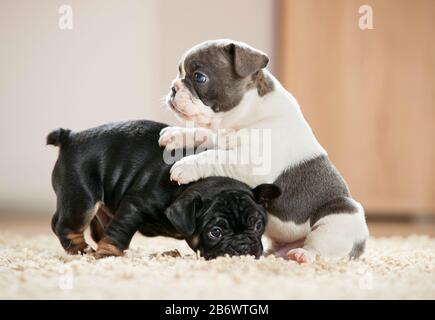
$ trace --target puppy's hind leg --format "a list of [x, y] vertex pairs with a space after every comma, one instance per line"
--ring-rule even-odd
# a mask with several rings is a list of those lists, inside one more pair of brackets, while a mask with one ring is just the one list
[[105, 230], [104, 235], [99, 241], [97, 250], [94, 254], [94, 257], [98, 259], [110, 256], [123, 256], [123, 251], [127, 249], [133, 236], [136, 232], [142, 222], [142, 216], [140, 212], [134, 204], [128, 200], [124, 200], [120, 205], [110, 223]]
[[[365, 242], [369, 234], [364, 215], [363, 209], [359, 203], [349, 198], [343, 198], [345, 199], [333, 200], [337, 203], [331, 203], [322, 208], [321, 217], [313, 224], [310, 232], [307, 236], [303, 247], [288, 251], [288, 257], [299, 262], [310, 262], [318, 255], [324, 258], [332, 259], [349, 258], [357, 258], [363, 251]], [[330, 209], [335, 209], [330, 212], [325, 212]], [[340, 210], [339, 207], [346, 210]]]
[[97, 243], [105, 236], [106, 230], [110, 224], [114, 216], [108, 208], [102, 202], [98, 202], [96, 207], [96, 211], [95, 215], [91, 221], [90, 226], [91, 236], [93, 240]]
[[59, 208], [53, 217], [52, 222], [52, 229], [59, 239], [62, 246], [69, 254], [75, 254], [84, 253], [88, 251], [92, 251], [92, 248], [85, 242], [84, 233], [95, 213], [95, 209], [91, 206], [87, 208], [82, 207], [76, 208], [65, 207]]
[[266, 256], [271, 255], [273, 254], [274, 256], [284, 258], [284, 259], [288, 258], [288, 255], [287, 255], [290, 250], [302, 247], [305, 241], [305, 238], [302, 238], [302, 239], [287, 243], [282, 243], [275, 241], [272, 240], [272, 245], [270, 249], [265, 253]]

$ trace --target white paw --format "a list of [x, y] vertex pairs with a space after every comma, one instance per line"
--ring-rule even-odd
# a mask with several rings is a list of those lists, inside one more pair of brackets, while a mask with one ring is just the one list
[[188, 156], [183, 158], [175, 163], [171, 168], [170, 173], [170, 179], [179, 183], [177, 184], [187, 184], [191, 182], [199, 180], [201, 178], [198, 171], [194, 156]]
[[184, 146], [184, 142], [186, 133], [186, 129], [181, 127], [166, 127], [160, 131], [160, 137], [158, 142], [161, 147], [165, 147], [168, 149], [172, 150], [177, 148], [181, 148]]
[[289, 250], [287, 253], [287, 257], [291, 260], [293, 260], [301, 264], [304, 263], [311, 263], [315, 262], [316, 254], [305, 249], [301, 248], [297, 248], [295, 249]]

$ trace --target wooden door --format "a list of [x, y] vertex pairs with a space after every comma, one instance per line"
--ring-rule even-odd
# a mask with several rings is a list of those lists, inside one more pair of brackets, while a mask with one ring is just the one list
[[[435, 146], [434, 139], [435, 111], [435, 0], [374, 0], [370, 1], [342, 0], [279, 0], [278, 76], [286, 88], [293, 93], [300, 103], [305, 116], [322, 144], [327, 150], [332, 160], [345, 177], [355, 198], [362, 202], [368, 212], [401, 213], [435, 213]], [[365, 3], [373, 8], [373, 30], [360, 30], [358, 22], [361, 15], [357, 10]]]

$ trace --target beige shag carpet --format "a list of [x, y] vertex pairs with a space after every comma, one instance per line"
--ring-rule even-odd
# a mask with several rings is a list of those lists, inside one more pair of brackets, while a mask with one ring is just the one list
[[124, 257], [96, 260], [89, 256], [70, 256], [64, 253], [55, 237], [46, 235], [26, 238], [6, 233], [0, 233], [0, 299], [192, 299], [391, 299], [435, 299], [435, 239], [424, 236], [396, 237], [370, 239], [365, 253], [360, 260], [332, 262], [318, 261], [311, 265], [299, 265], [293, 262], [271, 257], [256, 260], [250, 257], [224, 258], [208, 261], [198, 258], [183, 242], [170, 239], [136, 237], [132, 243], [131, 248]]

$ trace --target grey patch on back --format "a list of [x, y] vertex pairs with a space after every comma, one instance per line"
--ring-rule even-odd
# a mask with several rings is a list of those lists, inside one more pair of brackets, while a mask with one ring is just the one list
[[362, 240], [364, 241], [354, 243], [353, 247], [350, 253], [349, 254], [349, 258], [352, 259], [356, 259], [360, 257], [364, 251], [365, 250], [366, 240]]
[[332, 213], [352, 213], [357, 211], [357, 207], [351, 200], [348, 188], [344, 180], [338, 171], [326, 155], [322, 155], [286, 169], [281, 174], [274, 182], [282, 191], [281, 196], [271, 202], [268, 212], [283, 221], [291, 221], [297, 224], [302, 224], [311, 218], [310, 224], [312, 225], [321, 218]]
[[334, 199], [324, 204], [323, 206], [319, 207], [316, 211], [312, 213], [310, 223], [312, 227], [317, 221], [326, 216], [332, 213], [334, 214], [343, 213], [357, 213], [358, 209], [355, 205], [354, 201], [349, 197], [343, 197]]

